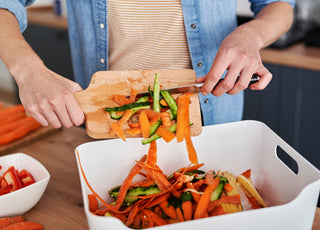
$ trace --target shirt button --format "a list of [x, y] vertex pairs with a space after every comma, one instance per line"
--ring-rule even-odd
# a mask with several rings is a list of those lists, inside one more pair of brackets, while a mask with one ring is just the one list
[[100, 63], [103, 64], [104, 64], [105, 61], [104, 58], [100, 58]]
[[208, 103], [209, 101], [208, 97], [207, 99], [204, 100], [204, 103]]
[[103, 23], [100, 23], [100, 27], [102, 30], [105, 26]]
[[196, 28], [196, 24], [191, 24], [191, 28], [194, 29]]
[[202, 65], [202, 62], [200, 62], [196, 65], [199, 67], [202, 67], [203, 63]]

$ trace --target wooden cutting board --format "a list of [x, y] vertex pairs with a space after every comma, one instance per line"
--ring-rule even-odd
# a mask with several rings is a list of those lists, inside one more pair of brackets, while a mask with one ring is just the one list
[[[93, 75], [88, 88], [80, 92], [74, 94], [86, 117], [86, 130], [88, 135], [93, 138], [99, 139], [112, 138], [116, 138], [116, 136], [110, 133], [110, 124], [117, 121], [111, 119], [109, 114], [104, 111], [104, 107], [114, 107], [118, 105], [110, 99], [112, 95], [118, 94], [123, 95], [130, 95], [131, 89], [133, 88], [140, 92], [146, 92], [149, 86], [153, 87], [155, 73], [159, 73], [159, 79], [161, 88], [167, 88], [180, 86], [195, 83], [196, 75], [193, 70], [143, 70], [139, 71], [103, 71], [97, 72]], [[202, 125], [200, 107], [198, 94], [193, 94], [190, 99], [191, 100], [190, 109], [190, 121], [194, 123], [191, 128], [191, 135], [196, 136], [200, 134], [202, 130]], [[123, 128], [128, 129], [129, 127], [126, 123]], [[172, 95], [175, 98], [179, 95]], [[128, 138], [133, 136], [126, 135]]]
[[[43, 137], [47, 136], [53, 133], [55, 133], [61, 130], [62, 129], [54, 129], [53, 127], [49, 126], [47, 127], [41, 127], [38, 129], [31, 132], [25, 136], [19, 139], [5, 145], [0, 146], [0, 155], [2, 155], [12, 152], [18, 148], [39, 140]], [[12, 105], [3, 102], [4, 106], [6, 107]]]

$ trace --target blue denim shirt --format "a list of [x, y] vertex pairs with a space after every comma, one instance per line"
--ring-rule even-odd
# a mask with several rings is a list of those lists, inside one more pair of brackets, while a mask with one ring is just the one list
[[[75, 79], [84, 89], [88, 86], [93, 73], [103, 70], [108, 70], [108, 41], [107, 0], [67, 0], [69, 33], [71, 52]], [[185, 26], [190, 53], [193, 68], [198, 77], [206, 75], [210, 69], [214, 58], [223, 39], [235, 29], [237, 25], [236, 8], [237, 4], [237, 0], [181, 0]], [[243, 92], [233, 95], [224, 94], [218, 98], [210, 94], [205, 96], [200, 94], [200, 99], [203, 121], [203, 125], [207, 125], [216, 124], [241, 120], [244, 101]], [[31, 4], [34, 0], [0, 0], [0, 8], [5, 8], [12, 12], [18, 19], [21, 31], [25, 29], [27, 25], [27, 21], [26, 12], [24, 6]], [[249, 0], [251, 3], [251, 9], [256, 14], [265, 6], [278, 0]], [[290, 3], [294, 6], [294, 0], [282, 0]]]

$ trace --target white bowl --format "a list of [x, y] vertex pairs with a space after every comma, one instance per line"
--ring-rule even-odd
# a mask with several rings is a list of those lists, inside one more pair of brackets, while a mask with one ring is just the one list
[[0, 171], [1, 176], [10, 166], [14, 166], [18, 170], [26, 169], [28, 171], [32, 174], [36, 182], [28, 186], [15, 191], [4, 195], [0, 195], [0, 217], [22, 215], [36, 205], [42, 196], [46, 188], [50, 178], [50, 174], [46, 169], [40, 162], [33, 158], [23, 153], [16, 153], [0, 157], [0, 165], [3, 167]]

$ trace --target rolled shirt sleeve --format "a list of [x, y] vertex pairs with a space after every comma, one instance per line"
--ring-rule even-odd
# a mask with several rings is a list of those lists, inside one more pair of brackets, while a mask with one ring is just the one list
[[[267, 5], [274, 2], [278, 2], [280, 0], [253, 0], [249, 0], [251, 4], [251, 10], [255, 13], [253, 14], [257, 15], [259, 11]], [[281, 0], [280, 1], [289, 3], [292, 7], [294, 7], [295, 1], [296, 0]]]
[[30, 5], [35, 0], [0, 0], [0, 9], [6, 9], [15, 15], [19, 23], [20, 31], [22, 32], [26, 29], [27, 25], [27, 15], [25, 7], [26, 6]]

